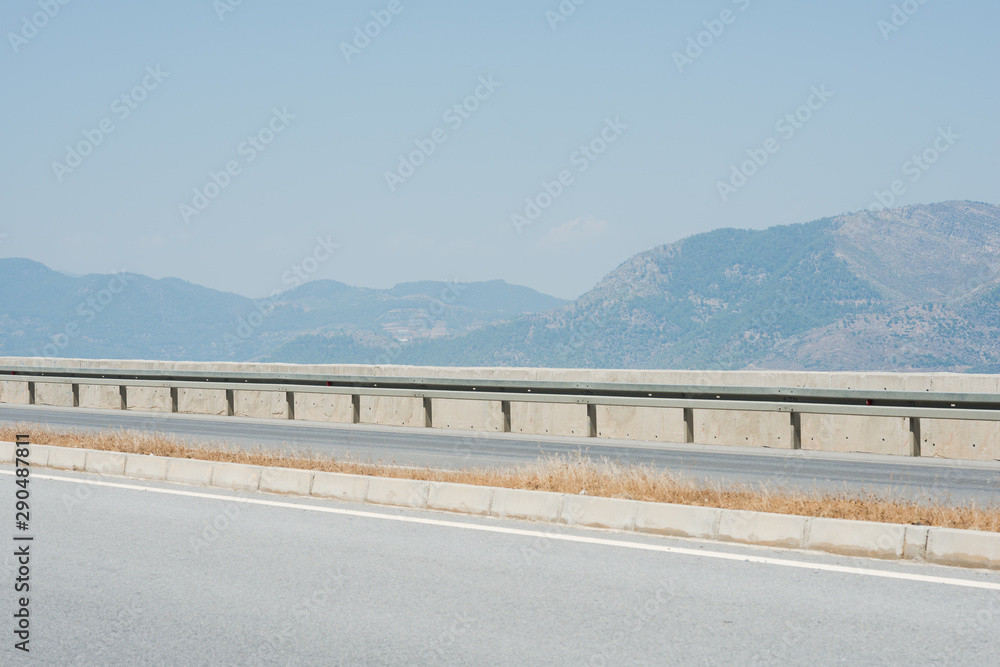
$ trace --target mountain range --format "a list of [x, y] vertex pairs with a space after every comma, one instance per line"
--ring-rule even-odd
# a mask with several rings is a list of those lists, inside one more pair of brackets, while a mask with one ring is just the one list
[[0, 354], [82, 357], [454, 365], [720, 369], [897, 370], [1000, 372], [1000, 207], [978, 202], [953, 201], [878, 211], [862, 211], [809, 222], [757, 230], [718, 229], [645, 251], [626, 260], [591, 290], [568, 302], [501, 281], [466, 283], [417, 282], [382, 290], [353, 287], [334, 281], [314, 280], [262, 302], [173, 279], [155, 280], [135, 274], [71, 277], [24, 259], [0, 259]]
[[486, 325], [558, 307], [564, 300], [498, 280], [472, 283], [418, 282], [401, 284], [386, 290], [360, 288], [329, 280], [313, 280], [261, 301], [204, 287], [174, 278], [154, 279], [135, 273], [75, 276], [60, 273], [32, 260], [0, 258], [0, 355], [99, 358], [141, 358], [171, 360], [262, 360], [298, 337], [317, 332], [339, 341], [327, 353], [362, 358], [383, 349], [441, 337], [454, 337]]

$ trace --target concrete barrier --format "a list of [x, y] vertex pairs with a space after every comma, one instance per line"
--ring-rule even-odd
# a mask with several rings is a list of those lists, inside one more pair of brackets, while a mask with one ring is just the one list
[[49, 446], [41, 445], [29, 445], [28, 465], [46, 466], [50, 452], [53, 448]]
[[82, 471], [86, 469], [86, 459], [88, 450], [79, 448], [61, 447], [50, 447], [46, 465], [50, 467], [67, 470]]
[[[93, 450], [30, 445], [49, 468], [80, 470], [80, 453], [84, 454], [87, 471], [158, 480], [165, 469], [165, 481], [251, 490], [259, 473], [261, 491], [480, 515], [644, 533], [736, 542], [765, 546], [810, 549], [847, 555], [899, 560], [923, 561], [935, 564], [1000, 570], [1000, 533], [808, 517], [605, 498], [556, 493], [415, 480], [363, 476], [184, 459], [171, 459]], [[0, 462], [11, 464], [14, 454], [14, 443], [0, 442]]]
[[229, 414], [229, 406], [227, 398], [227, 392], [223, 390], [194, 389], [181, 388], [177, 389], [177, 412], [183, 413], [225, 416]]
[[63, 407], [74, 407], [74, 398], [71, 384], [45, 383], [35, 383], [35, 404], [40, 405]]
[[93, 385], [81, 384], [79, 387], [79, 407], [95, 409], [120, 409], [121, 405], [121, 396], [119, 387], [104, 385]]
[[711, 539], [715, 537], [722, 514], [722, 509], [659, 503], [639, 503], [635, 526], [637, 532], [693, 538]]
[[562, 511], [560, 515], [560, 522], [569, 525], [577, 525], [589, 527], [630, 531], [634, 529], [639, 504], [635, 501], [622, 499], [604, 498], [568, 494], [564, 496]]
[[491, 515], [506, 519], [522, 519], [552, 523], [558, 522], [561, 514], [564, 494], [547, 492], [498, 488], [494, 488]]
[[272, 392], [241, 390], [234, 390], [234, 400], [233, 407], [235, 416], [260, 418], [285, 419], [289, 417], [289, 407], [286, 394], [282, 392]]
[[[552, 381], [621, 382], [769, 387], [778, 386], [842, 389], [971, 392], [1000, 393], [999, 376], [949, 373], [871, 373], [764, 371], [708, 371], [407, 367], [401, 366], [317, 365], [12, 358], [0, 358], [5, 365], [122, 369], [305, 373], [339, 375], [449, 377]], [[510, 430], [529, 435], [591, 436], [623, 439], [684, 442], [688, 435], [682, 409], [596, 406], [594, 426], [584, 405], [525, 403], [510, 402]], [[911, 454], [909, 423], [902, 418], [825, 415], [800, 415], [801, 449], [900, 455]], [[692, 409], [690, 432], [694, 443], [739, 446], [790, 448], [794, 445], [789, 414]], [[964, 460], [1000, 461], [1000, 423], [922, 419], [919, 439], [921, 455]], [[268, 393], [235, 389], [231, 407], [223, 390], [179, 389], [176, 396], [179, 412], [221, 415], [231, 408], [234, 414], [252, 417], [289, 418], [285, 392]], [[436, 427], [491, 431], [504, 430], [504, 416], [498, 402], [431, 399], [431, 424]], [[358, 418], [363, 423], [425, 427], [429, 418], [421, 399], [362, 396]], [[355, 415], [350, 395], [293, 393], [293, 417], [300, 420], [353, 423]], [[168, 388], [127, 387], [126, 397], [129, 410], [169, 412], [174, 408]], [[119, 408], [116, 388], [79, 385], [80, 407]], [[72, 405], [71, 386], [38, 382], [35, 388], [36, 404]], [[22, 404], [30, 401], [26, 382], [0, 381], [0, 402]]]
[[126, 406], [128, 410], [151, 412], [173, 412], [173, 400], [169, 389], [160, 387], [127, 387], [126, 394]]
[[0, 381], [0, 403], [13, 404], [29, 404], [29, 399], [28, 382]]
[[450, 483], [430, 482], [426, 508], [478, 515], [489, 515], [492, 503], [493, 489], [489, 487]]
[[370, 478], [366, 476], [323, 472], [315, 472], [310, 496], [335, 499], [350, 502], [364, 502], [367, 496], [368, 486]]
[[846, 555], [890, 559], [899, 559], [903, 555], [905, 526], [873, 522], [851, 521], [836, 519], [814, 518], [810, 520], [807, 548]]
[[210, 462], [191, 459], [171, 459], [168, 465], [167, 476], [167, 481], [192, 485], [205, 486], [210, 486], [214, 464]]
[[311, 487], [313, 475], [312, 471], [293, 469], [264, 467], [261, 471], [259, 486], [259, 490], [274, 493], [301, 495], [309, 495]]
[[296, 420], [316, 421], [338, 423], [353, 423], [353, 408], [350, 395], [312, 394], [297, 392], [294, 396], [294, 416]]
[[259, 490], [262, 472], [262, 468], [255, 466], [225, 463], [215, 463], [212, 472], [212, 486], [235, 490], [252, 491]]
[[948, 565], [981, 568], [1000, 569], [1000, 535], [994, 533], [942, 528], [932, 528], [929, 532], [925, 558], [927, 562]]
[[750, 511], [726, 510], [722, 514], [715, 539], [775, 547], [798, 548], [804, 545], [805, 530], [809, 520], [805, 517], [792, 515], [774, 514]]
[[430, 482], [414, 480], [380, 477], [372, 477], [369, 481], [366, 502], [378, 504], [417, 508], [426, 508]]
[[166, 480], [168, 467], [170, 459], [166, 457], [153, 456], [138, 454], [127, 454], [125, 464], [125, 476], [154, 480]]
[[926, 549], [929, 536], [930, 528], [926, 526], [907, 525], [905, 530], [902, 554], [903, 559], [922, 561], [926, 559]]
[[85, 471], [105, 475], [124, 475], [126, 459], [126, 454], [122, 453], [104, 451], [90, 450], [87, 455]]

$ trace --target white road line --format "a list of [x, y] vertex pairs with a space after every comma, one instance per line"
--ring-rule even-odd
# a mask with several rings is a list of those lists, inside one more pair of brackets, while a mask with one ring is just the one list
[[[969, 580], [879, 570], [712, 551], [583, 536], [559, 534], [555, 533], [397, 515], [303, 504], [136, 485], [38, 474], [31, 474], [32, 478], [75, 483], [137, 491], [292, 509], [461, 529], [615, 547], [701, 557], [712, 559], [736, 561], [812, 570], [955, 586], [1000, 591], [1000, 583], [980, 582]], [[4, 475], [14, 475], [14, 471], [0, 470]]]

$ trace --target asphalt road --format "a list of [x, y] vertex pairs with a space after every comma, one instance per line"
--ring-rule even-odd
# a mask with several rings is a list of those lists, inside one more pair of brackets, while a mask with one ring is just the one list
[[[35, 469], [31, 483], [30, 559], [30, 655], [15, 655], [12, 636], [15, 603], [11, 585], [3, 585], [0, 662], [46, 665], [362, 665], [441, 664], [490, 665], [829, 665], [994, 664], [1000, 649], [1000, 573], [586, 530], [260, 494], [253, 494]], [[14, 479], [10, 466], [0, 466], [0, 512], [13, 520]], [[11, 542], [3, 550], [3, 581], [16, 577]], [[830, 565], [856, 568], [849, 572], [830, 571]]]
[[56, 427], [98, 430], [119, 427], [167, 433], [201, 443], [330, 454], [343, 458], [450, 469], [532, 462], [547, 456], [585, 456], [665, 468], [700, 479], [724, 483], [739, 482], [824, 490], [869, 491], [897, 497], [986, 504], [1000, 502], [1000, 464], [855, 454], [848, 454], [629, 441], [588, 438], [571, 438], [343, 424], [78, 409], [0, 405], [0, 422], [32, 422]]

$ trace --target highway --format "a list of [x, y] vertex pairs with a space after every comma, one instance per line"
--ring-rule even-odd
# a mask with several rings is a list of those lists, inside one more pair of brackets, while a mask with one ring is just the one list
[[[31, 484], [30, 660], [38, 665], [394, 664], [597, 665], [643, 664], [768, 665], [883, 664], [992, 664], [1000, 650], [1000, 573], [588, 530], [416, 511], [33, 469]], [[6, 500], [14, 497], [12, 466], [0, 466], [0, 487]], [[3, 549], [3, 581], [15, 578], [12, 549]], [[8, 626], [0, 662], [14, 664], [15, 651]], [[13, 593], [7, 590], [3, 618], [12, 627]], [[0, 504], [11, 515], [11, 500]]]
[[847, 454], [668, 443], [653, 443], [595, 438], [579, 438], [360, 425], [122, 411], [0, 405], [0, 422], [29, 422], [60, 428], [91, 430], [126, 428], [170, 434], [192, 442], [222, 446], [258, 447], [271, 450], [330, 454], [342, 458], [449, 469], [533, 462], [548, 456], [585, 456], [634, 464], [645, 464], [714, 482], [768, 483], [780, 488], [868, 491], [906, 498], [987, 504], [1000, 502], [1000, 462], [992, 463], [856, 454]]

